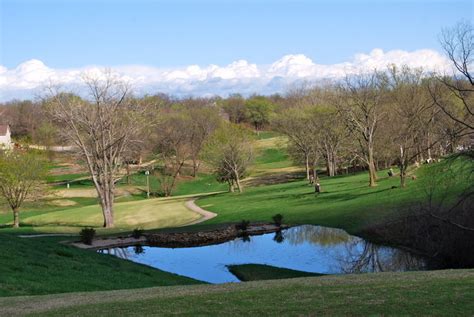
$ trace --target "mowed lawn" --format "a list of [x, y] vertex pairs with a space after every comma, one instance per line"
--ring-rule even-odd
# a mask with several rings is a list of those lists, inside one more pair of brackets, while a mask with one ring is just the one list
[[[91, 250], [84, 250], [66, 245], [68, 237], [20, 238], [10, 234], [0, 234], [0, 296], [17, 296], [86, 291], [94, 291], [188, 284], [201, 283], [193, 279], [166, 272], [146, 266], [123, 260], [111, 255], [99, 254]], [[0, 316], [3, 316], [5, 306], [2, 302], [0, 306]]]
[[446, 271], [363, 274], [355, 275], [312, 277], [281, 280], [251, 282], [236, 284], [181, 286], [88, 293], [80, 293], [0, 299], [0, 307], [4, 307], [4, 314], [10, 316], [20, 315], [39, 316], [152, 316], [293, 316], [389, 316], [393, 315], [430, 316], [471, 316], [474, 310], [474, 270], [452, 270]]
[[[342, 228], [353, 233], [369, 225], [388, 221], [411, 211], [422, 203], [427, 202], [429, 189], [434, 187], [437, 198], [453, 198], [472, 181], [472, 174], [467, 170], [472, 168], [472, 163], [463, 158], [459, 158], [453, 162], [448, 160], [439, 163], [421, 166], [416, 172], [417, 180], [407, 179], [407, 188], [399, 188], [399, 177], [387, 177], [387, 171], [379, 171], [378, 185], [372, 188], [368, 187], [368, 174], [363, 172], [352, 175], [342, 175], [334, 177], [321, 177], [322, 194], [315, 194], [314, 187], [310, 186], [306, 180], [279, 184], [245, 188], [244, 193], [228, 193], [200, 198], [196, 204], [219, 215], [205, 223], [210, 224], [237, 222], [242, 220], [261, 221], [271, 221], [271, 217], [278, 213], [283, 214], [285, 223], [294, 224], [314, 224]], [[455, 179], [441, 179], [446, 176], [445, 169], [448, 165], [454, 167], [455, 173]]]
[[[198, 214], [185, 207], [185, 203], [190, 197], [173, 197], [171, 198], [154, 198], [136, 201], [117, 203], [114, 206], [116, 230], [122, 229], [127, 230], [131, 230], [135, 228], [150, 229], [154, 228], [177, 227], [188, 224], [200, 218]], [[48, 227], [60, 227], [62, 231], [69, 226], [72, 230], [87, 226], [94, 227], [101, 227], [103, 223], [103, 218], [101, 209], [99, 205], [90, 205], [76, 208], [69, 208], [50, 212], [46, 212], [35, 216], [31, 216], [23, 220], [22, 224], [36, 227], [39, 231], [43, 230], [47, 231]]]

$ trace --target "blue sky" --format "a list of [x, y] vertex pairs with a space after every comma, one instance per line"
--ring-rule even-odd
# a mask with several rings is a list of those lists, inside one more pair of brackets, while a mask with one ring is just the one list
[[391, 64], [421, 67], [429, 71], [448, 72], [451, 65], [444, 55], [438, 41], [438, 35], [444, 27], [451, 27], [461, 20], [473, 21], [473, 0], [398, 0], [361, 1], [241, 0], [194, 0], [155, 1], [147, 0], [0, 0], [0, 102], [14, 98], [29, 99], [41, 93], [46, 83], [54, 83], [74, 90], [82, 84], [82, 74], [101, 76], [105, 68], [110, 68], [115, 76], [130, 83], [138, 94], [168, 93], [179, 96], [197, 95], [201, 96], [257, 93], [261, 94], [284, 93], [297, 85], [316, 84], [322, 80], [337, 80], [345, 75], [382, 69]]
[[214, 64], [225, 65], [239, 59], [244, 59], [256, 64], [269, 64], [287, 54], [303, 54], [318, 63], [328, 64], [348, 61], [355, 53], [367, 53], [376, 47], [386, 51], [397, 49], [407, 50], [426, 49], [440, 50], [437, 37], [442, 27], [450, 26], [462, 19], [473, 20], [473, 1], [257, 1], [131, 1], [43, 1], [1, 0], [1, 65], [10, 69], [27, 60], [37, 59], [54, 68], [70, 68], [91, 65], [112, 66], [136, 64], [163, 67], [173, 67], [193, 64], [204, 65]]

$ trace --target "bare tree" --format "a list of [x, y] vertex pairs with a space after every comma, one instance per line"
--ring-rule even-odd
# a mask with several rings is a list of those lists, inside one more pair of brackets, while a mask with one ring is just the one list
[[392, 142], [398, 145], [399, 150], [398, 157], [398, 165], [400, 172], [400, 186], [405, 187], [408, 166], [417, 155], [426, 148], [430, 149], [433, 143], [430, 139], [426, 147], [420, 146], [420, 142], [423, 138], [424, 131], [432, 119], [430, 110], [432, 107], [432, 101], [427, 94], [423, 79], [424, 74], [422, 69], [411, 69], [407, 67], [398, 68], [393, 64], [389, 69], [387, 77], [386, 76], [389, 89], [390, 102], [394, 104], [391, 110], [392, 115], [388, 123], [392, 126], [390, 133], [392, 137]]
[[192, 121], [191, 117], [183, 113], [173, 113], [165, 116], [162, 121], [158, 124], [156, 136], [158, 137], [156, 149], [158, 156], [163, 165], [160, 173], [158, 173], [158, 178], [161, 188], [162, 194], [166, 196], [171, 196], [176, 184], [178, 178], [186, 161], [192, 157], [192, 147], [190, 143], [191, 129], [191, 125]]
[[44, 185], [46, 178], [47, 171], [45, 162], [41, 157], [36, 154], [25, 152], [16, 151], [0, 152], [0, 193], [13, 211], [13, 227], [18, 228], [20, 224], [19, 215], [21, 206], [25, 200], [34, 200], [41, 197], [45, 189]]
[[118, 173], [122, 163], [123, 155], [132, 144], [140, 142], [137, 137], [146, 124], [145, 119], [146, 107], [130, 97], [130, 89], [127, 84], [113, 76], [110, 72], [106, 72], [102, 78], [84, 76], [84, 81], [89, 94], [86, 100], [70, 94], [59, 93], [57, 89], [49, 88], [50, 97], [47, 109], [52, 118], [63, 127], [60, 132], [67, 141], [75, 145], [79, 155], [86, 163], [100, 201], [104, 219], [104, 227], [110, 228], [114, 226], [114, 191]]
[[315, 140], [315, 151], [319, 152], [326, 162], [327, 176], [335, 176], [338, 168], [338, 155], [341, 145], [347, 136], [347, 130], [340, 115], [334, 107], [323, 105], [318, 105], [310, 112], [311, 122], [309, 125], [310, 130]]
[[291, 108], [284, 111], [276, 117], [274, 119], [272, 123], [273, 128], [288, 137], [289, 141], [288, 147], [289, 153], [293, 158], [302, 158], [306, 174], [306, 179], [309, 180], [311, 168], [314, 162], [314, 157], [316, 154], [317, 135], [311, 127], [311, 117], [306, 108]]
[[220, 118], [215, 109], [209, 108], [194, 108], [188, 110], [189, 122], [189, 143], [191, 150], [191, 157], [193, 164], [193, 177], [196, 177], [200, 166], [200, 155], [205, 143], [210, 136], [220, 124]]
[[377, 179], [374, 152], [375, 139], [378, 126], [386, 116], [383, 99], [384, 95], [384, 91], [379, 73], [375, 71], [369, 74], [362, 74], [346, 77], [345, 82], [339, 86], [339, 97], [336, 102], [349, 127], [354, 133], [360, 146], [362, 157], [365, 161], [369, 170], [369, 186], [376, 186]]
[[[467, 128], [469, 133], [474, 133], [474, 80], [471, 67], [474, 59], [474, 28], [471, 22], [459, 22], [455, 27], [443, 30], [440, 39], [441, 45], [457, 71], [451, 76], [441, 76], [438, 78], [442, 85], [434, 85], [430, 90], [433, 99], [436, 105], [448, 116], [453, 120], [461, 124]], [[445, 98], [443, 92], [442, 88], [446, 89], [449, 93], [449, 98]]]

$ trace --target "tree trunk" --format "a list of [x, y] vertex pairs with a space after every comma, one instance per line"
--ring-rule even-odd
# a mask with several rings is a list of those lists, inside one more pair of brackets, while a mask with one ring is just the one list
[[240, 181], [239, 177], [237, 173], [235, 173], [235, 179], [238, 191], [240, 192], [238, 193], [242, 193], [243, 192], [243, 188]]
[[313, 168], [313, 175], [315, 183], [318, 177], [317, 171], [317, 167], [315, 165]]
[[13, 226], [15, 228], [19, 228], [19, 209], [20, 208], [16, 207], [14, 208], [13, 209], [13, 219], [14, 217]]
[[197, 160], [195, 159], [193, 159], [193, 175], [192, 173], [193, 178], [196, 178], [197, 176], [198, 171], [199, 167], [199, 164]]
[[399, 166], [400, 170], [400, 187], [403, 188], [406, 186], [406, 166], [404, 164], [400, 164]]
[[373, 154], [373, 149], [371, 148], [369, 148], [368, 155], [368, 159], [369, 177], [369, 186], [372, 187], [376, 186], [377, 185], [376, 183], [377, 179], [376, 172], [375, 164]]
[[[113, 204], [113, 192], [108, 191], [104, 193], [103, 197], [101, 199], [101, 205], [103, 213], [104, 220], [103, 227], [108, 228], [113, 228], [114, 226]], [[113, 189], [110, 190], [113, 191]]]
[[309, 159], [309, 155], [305, 154], [305, 166], [306, 174], [306, 178], [309, 182], [310, 178], [310, 174]]
[[103, 227], [108, 228], [112, 228], [114, 227], [114, 223], [112, 206], [110, 206], [105, 208], [104, 209], [104, 223]]
[[129, 185], [131, 184], [130, 171], [130, 165], [127, 161], [126, 165], [127, 179], [127, 184]]

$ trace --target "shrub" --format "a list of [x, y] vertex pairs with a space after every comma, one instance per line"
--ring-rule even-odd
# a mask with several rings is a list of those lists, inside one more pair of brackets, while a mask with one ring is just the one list
[[91, 245], [96, 233], [95, 229], [91, 228], [83, 228], [80, 233], [80, 241], [85, 244], [90, 245]]
[[283, 219], [283, 215], [279, 214], [277, 214], [272, 217], [272, 218], [276, 226], [280, 227], [282, 224]]
[[132, 233], [132, 237], [136, 239], [138, 239], [143, 235], [144, 231], [143, 229], [139, 228], [135, 228]]
[[236, 229], [244, 231], [246, 231], [250, 223], [251, 222], [247, 220], [243, 220], [238, 224], [236, 225]]

